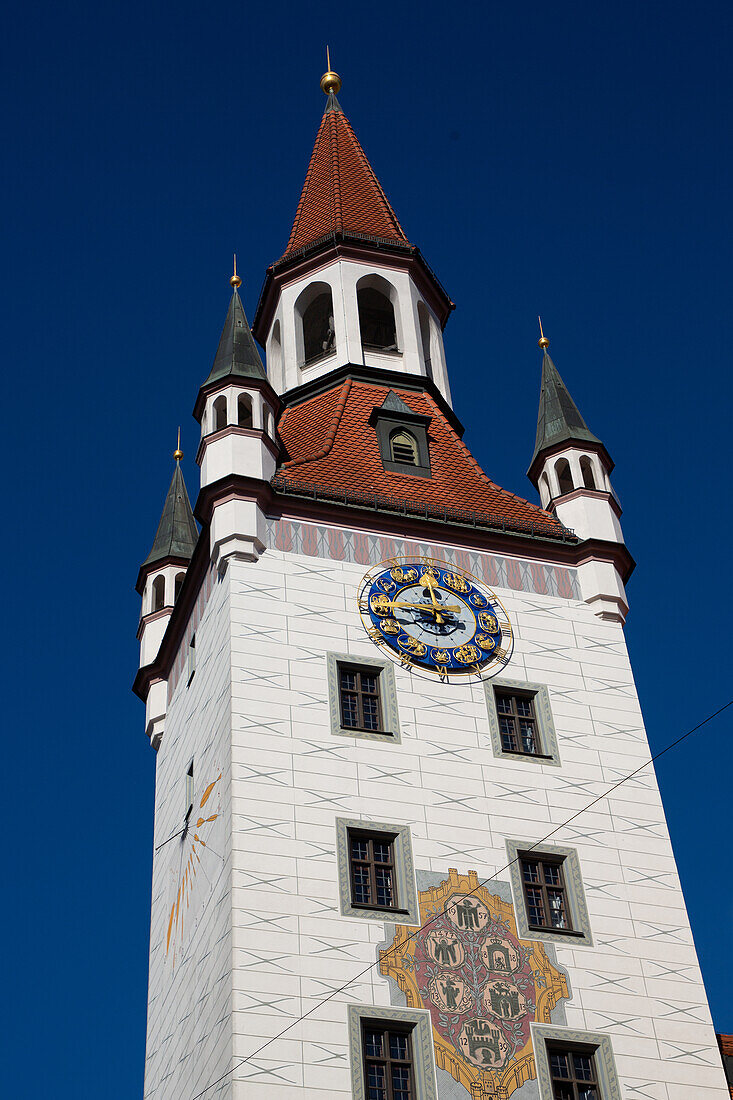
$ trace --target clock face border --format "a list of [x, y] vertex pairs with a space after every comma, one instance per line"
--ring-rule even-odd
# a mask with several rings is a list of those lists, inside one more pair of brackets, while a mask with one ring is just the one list
[[[371, 567], [362, 578], [358, 591], [358, 607], [363, 626], [370, 639], [394, 661], [409, 671], [445, 682], [464, 682], [468, 679], [487, 680], [505, 668], [513, 653], [514, 633], [506, 609], [492, 590], [469, 571], [438, 558], [422, 556], [401, 556], [386, 559]], [[383, 594], [385, 600], [397, 600], [400, 593], [416, 586], [421, 571], [434, 570], [442, 592], [456, 598], [459, 604], [473, 612], [476, 625], [466, 649], [480, 649], [481, 660], [458, 663], [455, 657], [444, 663], [432, 658], [439, 650], [454, 651], [457, 647], [435, 645], [431, 647], [411, 637], [405, 629], [387, 632], [380, 625], [385, 617], [374, 614], [372, 601]], [[496, 630], [485, 631], [494, 643], [493, 648], [486, 652], [474, 641], [481, 628], [478, 619], [479, 612], [496, 617]], [[487, 601], [487, 607], [474, 606], [474, 595]], [[452, 584], [441, 583], [446, 575], [454, 579]], [[461, 591], [461, 579], [466, 583], [468, 591]], [[416, 570], [418, 575], [410, 580], [410, 570]], [[421, 648], [427, 648], [427, 654], [421, 654]]]

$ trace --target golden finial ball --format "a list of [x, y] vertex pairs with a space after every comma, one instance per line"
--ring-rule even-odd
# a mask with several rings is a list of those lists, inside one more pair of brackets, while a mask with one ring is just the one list
[[543, 335], [538, 341], [538, 346], [544, 350], [548, 348], [550, 342], [548, 338]]
[[180, 461], [184, 457], [184, 453], [179, 447], [174, 451], [173, 456], [176, 461]]
[[242, 282], [241, 278], [235, 273], [230, 279], [230, 284], [233, 288], [237, 289], [241, 286]]
[[342, 82], [340, 76], [335, 72], [330, 69], [321, 76], [320, 85], [323, 92], [327, 95], [331, 93], [338, 94], [342, 86]]

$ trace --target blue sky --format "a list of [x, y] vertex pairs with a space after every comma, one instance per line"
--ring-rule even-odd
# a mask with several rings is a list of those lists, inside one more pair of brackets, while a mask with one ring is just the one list
[[[613, 455], [627, 541], [636, 560], [627, 637], [652, 746], [656, 751], [730, 698], [731, 166], [731, 6], [723, 3], [407, 4], [223, 5], [143, 3], [18, 6], [4, 24], [0, 75], [4, 120], [2, 301], [4, 308], [6, 581], [6, 765], [10, 796], [5, 819], [7, 986], [7, 1095], [119, 1099], [142, 1094], [154, 758], [143, 736], [143, 708], [129, 691], [137, 663], [137, 567], [149, 550], [170, 477], [176, 427], [182, 424], [186, 482], [196, 496], [194, 396], [209, 370], [228, 303], [231, 254], [236, 249], [251, 319], [265, 267], [283, 251], [323, 105], [319, 84], [326, 41], [345, 84], [340, 99], [411, 240], [417, 242], [458, 305], [445, 333], [454, 402], [478, 461], [499, 484], [535, 499], [524, 474], [533, 449], [539, 382], [536, 316], [541, 311], [555, 361], [587, 421]], [[729, 799], [731, 712], [662, 760], [659, 776], [716, 1026], [733, 1032]]]

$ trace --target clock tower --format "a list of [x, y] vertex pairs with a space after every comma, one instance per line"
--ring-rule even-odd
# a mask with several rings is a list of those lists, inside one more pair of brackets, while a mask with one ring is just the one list
[[649, 767], [579, 813], [650, 758], [623, 632], [633, 561], [624, 543], [607, 448], [585, 423], [550, 356], [544, 335], [539, 421], [529, 476], [541, 499], [534, 503], [498, 486], [472, 456], [452, 403], [442, 335], [454, 305], [415, 243], [407, 237], [339, 103], [340, 78], [329, 69], [320, 82], [327, 99], [287, 246], [267, 271], [250, 329], [236, 272], [219, 348], [198, 395], [200, 490], [192, 511], [178, 460], [153, 549], [141, 568], [141, 662], [134, 688], [147, 707], [146, 732], [157, 755], [145, 1097], [149, 1100], [323, 1100], [622, 1100], [724, 1100], [727, 1090], [653, 768]]

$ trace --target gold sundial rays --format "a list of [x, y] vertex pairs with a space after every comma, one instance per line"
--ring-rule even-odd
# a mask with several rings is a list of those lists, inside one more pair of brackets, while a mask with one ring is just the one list
[[[166, 956], [169, 952], [173, 933], [183, 929], [183, 901], [187, 910], [190, 903], [190, 891], [201, 860], [198, 850], [197, 845], [212, 851], [196, 831], [193, 836], [187, 861], [178, 885], [178, 889], [169, 916], [166, 940]], [[199, 809], [204, 808], [222, 777], [221, 771], [216, 779], [207, 786], [200, 799]], [[201, 829], [205, 825], [216, 821], [220, 815], [215, 813], [205, 817], [199, 817], [195, 824], [195, 829]]]

